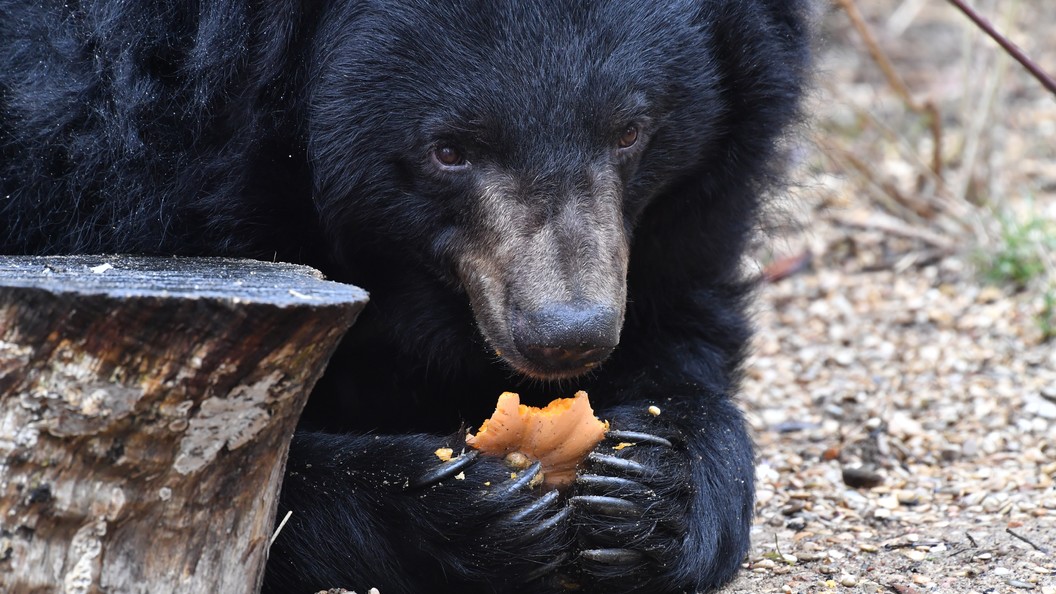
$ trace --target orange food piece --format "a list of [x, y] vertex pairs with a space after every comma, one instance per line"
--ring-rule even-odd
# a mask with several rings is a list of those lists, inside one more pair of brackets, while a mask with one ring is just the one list
[[543, 483], [550, 487], [564, 486], [574, 480], [577, 465], [602, 439], [610, 424], [595, 418], [586, 393], [580, 390], [573, 398], [554, 399], [544, 409], [520, 404], [519, 395], [508, 391], [499, 396], [495, 413], [480, 426], [477, 434], [468, 434], [465, 443], [487, 454], [497, 456], [519, 453], [542, 463]]

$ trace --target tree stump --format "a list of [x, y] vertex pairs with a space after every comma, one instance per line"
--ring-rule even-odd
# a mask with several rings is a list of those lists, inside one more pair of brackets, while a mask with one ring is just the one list
[[260, 587], [290, 438], [307, 397], [338, 342], [366, 301], [366, 294], [355, 287], [324, 281], [316, 271], [300, 266], [240, 260], [102, 257], [0, 257], [0, 591], [23, 594], [166, 593], [256, 593]]

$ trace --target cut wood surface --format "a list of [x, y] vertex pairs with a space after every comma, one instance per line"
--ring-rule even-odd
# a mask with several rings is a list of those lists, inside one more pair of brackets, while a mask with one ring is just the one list
[[355, 287], [324, 281], [316, 271], [301, 266], [240, 260], [76, 256], [72, 257], [0, 257], [0, 592], [65, 594], [190, 592], [248, 593], [258, 591], [274, 520], [275, 507], [289, 442], [304, 402], [337, 344], [366, 301], [366, 294]]

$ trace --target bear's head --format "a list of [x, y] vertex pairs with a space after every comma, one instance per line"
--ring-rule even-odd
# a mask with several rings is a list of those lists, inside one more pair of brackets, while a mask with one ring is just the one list
[[316, 203], [338, 250], [366, 243], [414, 251], [436, 280], [465, 293], [480, 332], [493, 350], [519, 372], [542, 380], [579, 376], [602, 361], [617, 347], [627, 306], [629, 255], [636, 226], [649, 205], [708, 173], [706, 163], [717, 163], [729, 103], [711, 21], [722, 2], [542, 0], [527, 2], [455, 2], [362, 2], [329, 16], [312, 64], [307, 131], [316, 182]]

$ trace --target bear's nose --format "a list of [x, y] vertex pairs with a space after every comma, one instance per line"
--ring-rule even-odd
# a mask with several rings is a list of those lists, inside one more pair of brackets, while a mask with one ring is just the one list
[[573, 302], [553, 304], [529, 311], [514, 309], [511, 329], [518, 352], [532, 364], [549, 373], [566, 373], [585, 370], [605, 359], [615, 348], [618, 343], [620, 331], [620, 316], [615, 308], [592, 303]]

